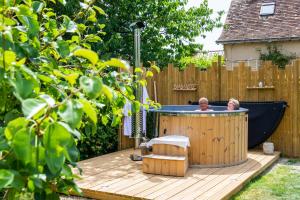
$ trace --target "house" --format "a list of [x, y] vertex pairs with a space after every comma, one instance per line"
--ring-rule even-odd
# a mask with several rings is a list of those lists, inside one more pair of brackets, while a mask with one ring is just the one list
[[232, 0], [225, 24], [221, 35], [217, 41], [217, 43], [224, 45], [224, 50], [225, 58], [230, 61], [251, 60], [257, 60], [260, 56], [260, 51], [265, 53], [267, 50], [267, 46], [277, 46], [283, 54], [293, 54], [297, 57], [300, 57], [300, 0]]

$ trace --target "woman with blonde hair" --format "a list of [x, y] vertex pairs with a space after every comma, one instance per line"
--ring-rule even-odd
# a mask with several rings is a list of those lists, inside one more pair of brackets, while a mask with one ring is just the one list
[[230, 98], [228, 102], [227, 110], [238, 110], [240, 106], [239, 101], [233, 98]]

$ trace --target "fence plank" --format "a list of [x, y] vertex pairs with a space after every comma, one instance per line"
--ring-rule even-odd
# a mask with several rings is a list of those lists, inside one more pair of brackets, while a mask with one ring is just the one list
[[299, 157], [300, 153], [300, 127], [299, 123], [300, 119], [300, 60], [297, 60], [295, 63], [296, 67], [295, 74], [295, 86], [293, 87], [297, 88], [295, 90], [297, 94], [297, 96], [295, 96], [295, 107], [296, 105], [293, 121], [293, 133], [295, 134], [294, 137], [293, 146], [295, 147], [294, 152], [294, 156], [295, 156]]

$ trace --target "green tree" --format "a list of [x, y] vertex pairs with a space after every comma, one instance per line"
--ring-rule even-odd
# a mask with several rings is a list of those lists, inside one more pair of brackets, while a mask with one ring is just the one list
[[188, 0], [148, 0], [144, 1], [138, 0], [104, 0], [97, 3], [106, 10], [108, 18], [103, 18], [103, 22], [109, 19], [110, 23], [103, 29], [110, 33], [103, 37], [104, 43], [102, 43], [103, 54], [110, 56], [119, 56], [132, 61], [132, 57], [133, 38], [131, 34], [123, 33], [130, 31], [128, 28], [132, 22], [139, 21], [144, 21], [147, 25], [142, 35], [142, 59], [145, 65], [147, 61], [155, 61], [162, 65], [173, 62], [177, 64], [181, 57], [193, 55], [202, 48], [202, 44], [196, 44], [194, 38], [201, 35], [204, 37], [205, 33], [212, 30], [215, 26], [220, 26], [219, 17], [215, 19], [211, 17], [213, 10], [208, 7], [207, 0], [202, 1], [197, 8], [191, 8], [187, 10], [185, 8]]
[[[96, 26], [102, 27], [105, 25], [96, 23], [96, 16], [106, 15], [102, 9], [94, 5], [89, 1], [82, 2], [76, 16], [72, 17], [58, 13], [49, 7], [50, 1], [42, 1], [20, 0], [14, 1], [6, 0], [0, 2], [0, 93], [0, 189], [4, 194], [4, 199], [59, 199], [58, 193], [80, 192], [74, 181], [77, 176], [72, 173], [72, 168], [76, 168], [79, 155], [76, 145], [81, 136], [81, 129], [95, 129], [99, 119], [104, 124], [115, 126], [120, 122], [122, 115], [122, 109], [126, 100], [132, 101], [135, 108], [140, 109], [141, 104], [134, 99], [133, 88], [145, 83], [144, 77], [149, 73], [138, 77], [133, 82], [133, 76], [128, 72], [129, 66], [125, 61], [114, 58], [104, 60], [91, 48], [91, 44], [101, 41], [99, 35], [89, 33], [89, 27]], [[66, 3], [60, 0], [61, 5]], [[52, 4], [58, 2], [51, 0]]]
[[[101, 0], [96, 2], [97, 5], [105, 10], [107, 15], [98, 18], [99, 22], [107, 25], [102, 29], [108, 33], [101, 37], [104, 42], [95, 44], [103, 58], [119, 57], [133, 62], [133, 34], [129, 27], [132, 22], [142, 21], [146, 23], [146, 27], [142, 34], [142, 52], [141, 54], [144, 66], [147, 66], [147, 61], [155, 61], [162, 67], [169, 63], [174, 63], [179, 64], [180, 59], [184, 57], [191, 56], [198, 52], [202, 49], [202, 45], [195, 43], [195, 37], [200, 36], [205, 37], [206, 33], [212, 31], [214, 27], [221, 27], [220, 18], [223, 12], [219, 12], [217, 17], [213, 17], [213, 10], [209, 8], [207, 0], [199, 1], [199, 6], [188, 9], [185, 8], [188, 2], [187, 0]], [[72, 6], [68, 6], [64, 11], [60, 9], [62, 13], [77, 13], [77, 9], [79, 4], [78, 0], [72, 0]], [[102, 34], [101, 30], [97, 27], [91, 27], [89, 31], [95, 33]]]

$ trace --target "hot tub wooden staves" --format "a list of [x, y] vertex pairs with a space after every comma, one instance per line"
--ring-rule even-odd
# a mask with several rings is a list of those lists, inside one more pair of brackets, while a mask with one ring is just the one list
[[220, 167], [241, 164], [247, 160], [248, 142], [248, 114], [244, 111], [239, 113], [215, 114], [180, 114], [176, 115], [168, 114], [160, 114], [159, 119], [159, 136], [174, 135], [183, 135], [189, 137], [191, 145], [189, 149], [189, 162], [190, 166], [207, 167]]

